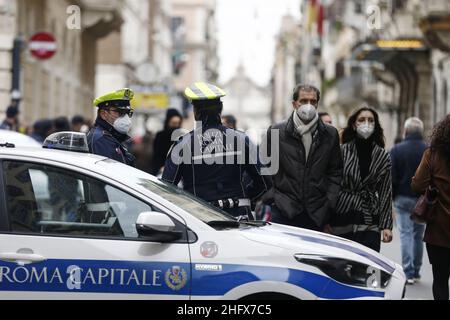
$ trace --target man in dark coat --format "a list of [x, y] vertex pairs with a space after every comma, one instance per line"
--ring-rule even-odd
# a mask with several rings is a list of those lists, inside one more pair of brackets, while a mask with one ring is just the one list
[[[272, 204], [272, 222], [294, 226], [319, 231], [326, 230], [332, 212], [336, 204], [340, 189], [343, 171], [343, 163], [340, 149], [338, 132], [335, 128], [324, 124], [318, 115], [317, 110], [320, 99], [320, 90], [310, 85], [299, 85], [294, 89], [293, 100], [294, 112], [288, 119], [269, 128], [268, 133], [267, 145], [269, 156], [273, 157], [270, 152], [279, 152], [279, 171], [272, 176], [273, 188], [266, 196], [264, 200], [266, 204]], [[272, 140], [273, 130], [278, 130], [279, 136], [279, 141]]]

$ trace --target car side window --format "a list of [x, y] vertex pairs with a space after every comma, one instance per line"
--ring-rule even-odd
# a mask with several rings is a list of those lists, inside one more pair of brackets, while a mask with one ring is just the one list
[[151, 206], [116, 188], [103, 182], [78, 173], [50, 166], [30, 163], [10, 161], [4, 161], [3, 166], [5, 178], [7, 205], [11, 230], [12, 232], [75, 236], [94, 236], [139, 238], [135, 224], [140, 213], [154, 211]]

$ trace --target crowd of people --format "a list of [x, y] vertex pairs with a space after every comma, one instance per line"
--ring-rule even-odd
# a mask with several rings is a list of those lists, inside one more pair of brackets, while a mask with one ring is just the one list
[[[225, 159], [237, 157], [237, 145], [242, 144], [246, 155], [252, 147], [250, 139], [242, 132], [238, 131], [236, 118], [230, 115], [222, 116], [224, 90], [209, 84], [198, 83], [186, 89], [185, 94], [193, 103], [195, 120], [201, 122], [204, 128], [198, 133], [196, 129], [180, 139], [174, 139], [173, 133], [182, 127], [184, 117], [176, 110], [168, 109], [163, 130], [154, 135], [148, 131], [141, 139], [128, 140], [133, 112], [129, 104], [133, 97], [132, 90], [124, 89], [99, 97], [94, 103], [98, 110], [97, 118], [91, 126], [81, 115], [70, 120], [64, 117], [36, 122], [28, 134], [41, 143], [51, 133], [61, 131], [87, 132], [90, 151], [136, 167], [175, 185], [182, 185], [185, 190], [220, 208], [239, 219], [252, 219], [256, 217], [277, 223], [329, 233], [352, 240], [379, 252], [382, 244], [392, 242], [394, 220], [400, 232], [402, 263], [407, 279], [407, 283], [411, 285], [420, 280], [424, 241], [433, 272], [433, 293], [436, 300], [449, 300], [450, 254], [450, 114], [436, 125], [429, 142], [424, 135], [424, 123], [418, 118], [408, 118], [404, 124], [404, 135], [391, 150], [387, 150], [382, 123], [376, 110], [368, 106], [362, 106], [352, 113], [345, 128], [338, 133], [329, 114], [319, 113], [320, 91], [312, 85], [298, 85], [294, 90], [292, 98], [293, 111], [289, 118], [270, 127], [261, 147], [270, 154], [275, 151], [273, 132], [277, 132], [276, 150], [279, 160], [279, 170], [269, 175], [260, 174], [266, 165], [245, 159], [244, 163], [228, 162], [208, 164], [205, 156], [200, 158], [206, 161], [184, 163], [175, 161], [196, 148], [193, 141], [200, 140], [203, 150], [213, 145], [216, 153]], [[432, 208], [432, 217], [425, 225], [414, 222], [410, 217], [419, 197], [430, 185], [431, 180], [438, 191], [437, 199]], [[17, 107], [9, 107], [1, 129], [17, 130], [19, 111]], [[218, 130], [219, 136], [205, 138], [204, 133], [212, 129]], [[222, 143], [230, 137], [236, 142], [231, 147]], [[192, 153], [188, 158], [199, 158]]]
[[20, 113], [18, 105], [12, 105], [7, 108], [6, 117], [0, 125], [0, 130], [7, 130], [20, 132], [29, 136], [38, 142], [42, 144], [47, 137], [53, 133], [66, 131], [81, 132], [87, 133], [91, 126], [89, 121], [79, 114], [70, 119], [64, 116], [58, 117], [54, 119], [42, 119], [37, 121], [31, 126], [21, 126], [19, 121]]

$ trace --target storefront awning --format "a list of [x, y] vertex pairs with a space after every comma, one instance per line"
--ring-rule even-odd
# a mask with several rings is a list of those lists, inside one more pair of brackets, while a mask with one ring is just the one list
[[372, 43], [367, 43], [361, 44], [354, 48], [353, 53], [353, 59], [359, 61], [376, 61], [384, 64], [390, 61], [399, 54], [402, 55], [413, 56], [418, 53], [422, 54], [427, 52], [430, 50], [423, 41], [419, 39], [402, 39], [396, 40], [380, 39]]

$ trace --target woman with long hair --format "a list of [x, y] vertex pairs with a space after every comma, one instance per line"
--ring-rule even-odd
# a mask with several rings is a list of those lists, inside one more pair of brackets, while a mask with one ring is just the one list
[[424, 194], [429, 185], [432, 177], [434, 186], [438, 190], [436, 203], [432, 206], [432, 217], [427, 223], [424, 240], [426, 243], [427, 250], [433, 273], [433, 293], [435, 300], [449, 300], [450, 254], [450, 115], [447, 115], [445, 119], [436, 125], [433, 131], [431, 139], [431, 148], [425, 151], [422, 161], [412, 181], [412, 190], [420, 194]]
[[332, 233], [360, 243], [379, 252], [381, 244], [381, 238], [385, 242], [391, 242], [393, 222], [392, 215], [392, 196], [391, 163], [390, 156], [385, 150], [385, 140], [383, 130], [380, 124], [379, 117], [376, 111], [369, 107], [365, 106], [355, 111], [350, 117], [347, 126], [342, 133], [342, 152], [344, 163], [344, 172], [343, 179], [336, 209], [331, 221]]

